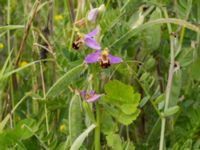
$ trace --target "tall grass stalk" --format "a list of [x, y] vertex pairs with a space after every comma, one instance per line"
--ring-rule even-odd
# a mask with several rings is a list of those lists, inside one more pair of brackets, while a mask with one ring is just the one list
[[[12, 79], [11, 77], [9, 81], [10, 83], [10, 88], [8, 92], [8, 103], [9, 113], [11, 113], [10, 110], [11, 112], [11, 110], [14, 106], [15, 105], [14, 101], [13, 86]], [[10, 20], [11, 12], [10, 13], [11, 4], [10, 0], [8, 0], [7, 3], [7, 23], [8, 27], [10, 24]], [[7, 30], [7, 42], [8, 56], [11, 52], [11, 48], [10, 37], [10, 30]], [[12, 115], [10, 114], [10, 127], [13, 128], [14, 121], [13, 121], [15, 117], [14, 117], [15, 115], [14, 114]], [[10, 56], [9, 59], [10, 67], [12, 64], [12, 59]]]

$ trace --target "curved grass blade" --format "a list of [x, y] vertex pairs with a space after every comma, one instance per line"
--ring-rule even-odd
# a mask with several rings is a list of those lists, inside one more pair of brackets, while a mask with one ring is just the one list
[[191, 23], [181, 19], [171, 18], [161, 18], [159, 19], [153, 20], [143, 24], [138, 27], [139, 28], [132, 29], [127, 32], [122, 36], [111, 44], [109, 47], [113, 47], [115, 44], [125, 41], [130, 38], [139, 33], [145, 29], [150, 27], [154, 25], [161, 24], [165, 24], [170, 23], [182, 26], [195, 32], [200, 33], [200, 28], [197, 26], [193, 24], [191, 24]]
[[65, 88], [66, 86], [67, 88], [67, 85], [71, 83], [72, 80], [77, 79], [84, 69], [84, 64], [82, 64], [70, 70], [57, 80], [54, 84], [48, 91], [46, 95], [46, 97], [54, 97], [60, 94]]
[[[2, 78], [6, 78], [12, 75], [13, 74], [23, 70], [24, 69], [37, 63], [44, 61], [53, 61], [53, 59], [45, 59], [43, 60], [39, 60], [31, 62], [24, 66], [13, 70], [9, 72], [4, 74], [3, 76], [2, 74]], [[2, 70], [5, 71], [5, 69]]]
[[22, 25], [9, 25], [5, 26], [0, 26], [0, 30], [11, 30], [18, 29], [22, 29], [26, 26]]
[[91, 125], [80, 135], [79, 136], [74, 142], [71, 147], [70, 150], [78, 150], [84, 141], [85, 139], [88, 135], [96, 126], [97, 125], [93, 124]]

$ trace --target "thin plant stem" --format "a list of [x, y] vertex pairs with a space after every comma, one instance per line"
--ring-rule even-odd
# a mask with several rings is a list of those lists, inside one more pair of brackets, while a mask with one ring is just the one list
[[129, 133], [129, 126], [127, 124], [126, 129], [126, 134], [128, 141], [130, 140]]
[[98, 103], [96, 103], [96, 121], [95, 136], [95, 150], [100, 150], [101, 149], [100, 146], [100, 107]]
[[[7, 25], [10, 25], [10, 0], [8, 0], [7, 3]], [[11, 50], [10, 47], [10, 30], [8, 30], [7, 33], [7, 44], [8, 52], [9, 54]], [[11, 56], [9, 60], [10, 60], [11, 63]]]
[[[168, 109], [170, 98], [171, 89], [173, 77], [174, 71], [174, 62], [175, 64], [174, 55], [174, 38], [171, 34], [170, 36], [170, 65], [169, 69], [167, 85], [166, 89], [165, 100], [164, 111], [166, 111]], [[161, 128], [160, 139], [159, 150], [163, 150], [164, 144], [165, 129], [166, 123], [166, 119], [167, 118], [163, 117], [161, 119]], [[167, 24], [169, 33], [170, 34], [172, 33], [172, 29], [170, 24], [169, 23]], [[168, 15], [166, 9], [162, 10], [164, 11], [164, 15], [167, 19], [168, 17]]]
[[[14, 105], [14, 100], [13, 89], [12, 78], [10, 78], [10, 93], [8, 94], [11, 94], [7, 97], [10, 97], [7, 99], [10, 99], [8, 102], [9, 107], [8, 107], [10, 110], [8, 111], [11, 111], [11, 107], [12, 108], [13, 108], [15, 104]], [[11, 5], [10, 0], [8, 0], [7, 3], [7, 25], [10, 25], [10, 7]], [[10, 37], [10, 30], [8, 30], [7, 33], [7, 42], [8, 56], [9, 54], [10, 52], [11, 54], [11, 50]], [[13, 126], [14, 120], [13, 122], [14, 115], [10, 115], [10, 127], [13, 128]], [[12, 61], [10, 56], [9, 58], [9, 62], [11, 66], [12, 65]], [[8, 112], [10, 113], [12, 112]]]
[[37, 12], [37, 10], [41, 1], [42, 0], [36, 0], [34, 5], [32, 9], [32, 12], [26, 25], [24, 33], [22, 40], [20, 44], [20, 46], [19, 50], [17, 54], [15, 65], [17, 67], [20, 60], [21, 55], [23, 51], [25, 43], [29, 33], [33, 20]]
[[[40, 70], [42, 82], [43, 96], [45, 99], [46, 97], [46, 92], [44, 78], [43, 69], [41, 61], [40, 63]], [[45, 109], [44, 107], [45, 111], [45, 115], [46, 123], [47, 134], [49, 134], [49, 130], [48, 119], [48, 113], [46, 103], [45, 104]]]
[[80, 6], [79, 2], [78, 4], [77, 13], [76, 14], [75, 21], [73, 22], [72, 34], [71, 37], [69, 45], [70, 43], [69, 48], [69, 50], [71, 50], [74, 37], [75, 31], [75, 23], [74, 22], [76, 22], [76, 21], [78, 18], [80, 10], [79, 8]]
[[70, 12], [71, 22], [74, 23], [75, 19], [75, 15], [74, 11], [73, 2], [72, 0], [68, 0], [68, 8]]
[[[43, 99], [46, 99], [46, 90], [45, 86], [44, 75], [43, 70], [42, 63], [41, 60], [39, 63], [40, 67], [40, 72], [42, 83], [43, 98], [44, 97]], [[45, 116], [46, 128], [47, 134], [49, 134], [49, 130], [48, 117], [48, 112], [46, 102], [44, 106]], [[36, 41], [36, 37], [34, 32], [32, 32], [33, 34], [34, 41]], [[39, 54], [39, 50], [37, 46], [37, 50]], [[50, 144], [50, 142], [48, 139], [48, 144]]]

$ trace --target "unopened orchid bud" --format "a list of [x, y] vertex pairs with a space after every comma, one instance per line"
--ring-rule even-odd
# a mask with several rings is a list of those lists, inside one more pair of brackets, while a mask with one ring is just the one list
[[87, 17], [88, 21], [95, 22], [98, 15], [98, 8], [94, 8], [90, 10]]
[[88, 21], [95, 22], [98, 16], [105, 11], [106, 8], [104, 4], [103, 3], [100, 7], [96, 8], [92, 8], [89, 12], [87, 16]]

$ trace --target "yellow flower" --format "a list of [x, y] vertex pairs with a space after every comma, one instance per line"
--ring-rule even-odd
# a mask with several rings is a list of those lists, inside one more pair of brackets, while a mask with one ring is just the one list
[[64, 132], [65, 128], [65, 125], [63, 123], [61, 126], [60, 124], [59, 130], [60, 132]]
[[0, 49], [3, 49], [4, 47], [3, 43], [0, 43]]
[[19, 65], [21, 67], [23, 67], [27, 65], [29, 63], [25, 61], [21, 61]]
[[55, 21], [59, 21], [63, 20], [63, 16], [61, 15], [55, 15], [54, 18]]

